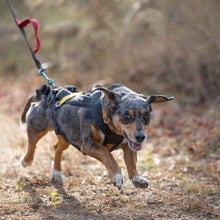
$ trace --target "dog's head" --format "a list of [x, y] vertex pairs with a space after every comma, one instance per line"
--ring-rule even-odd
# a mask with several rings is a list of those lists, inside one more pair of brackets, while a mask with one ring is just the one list
[[147, 130], [150, 122], [151, 106], [152, 103], [159, 103], [169, 101], [173, 99], [173, 97], [168, 97], [161, 95], [155, 95], [146, 97], [131, 90], [124, 86], [120, 85], [114, 85], [108, 88], [99, 87], [94, 90], [100, 90], [105, 94], [102, 98], [102, 111], [104, 120], [109, 126], [113, 130], [118, 134], [124, 136], [128, 143], [129, 148], [133, 151], [137, 151], [141, 150], [144, 142], [147, 138]]

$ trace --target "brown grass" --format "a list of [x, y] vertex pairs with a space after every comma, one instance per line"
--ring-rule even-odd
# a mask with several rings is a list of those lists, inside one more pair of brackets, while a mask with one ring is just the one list
[[[63, 156], [63, 170], [65, 177], [63, 186], [53, 185], [50, 181], [50, 168], [54, 153], [52, 145], [55, 141], [54, 133], [49, 134], [39, 142], [35, 157], [34, 164], [26, 169], [21, 168], [19, 160], [26, 150], [27, 143], [25, 125], [20, 125], [19, 121], [23, 106], [27, 99], [45, 81], [36, 74], [36, 69], [8, 10], [6, 3], [2, 3], [0, 10], [1, 18], [0, 29], [5, 31], [0, 32], [0, 100], [1, 104], [0, 113], [0, 219], [139, 219], [220, 219], [220, 159], [219, 72], [219, 40], [220, 32], [218, 26], [220, 4], [216, 1], [191, 0], [181, 1], [169, 0], [165, 1], [143, 0], [119, 1], [99, 0], [77, 1], [60, 0], [55, 2], [37, 0], [32, 2], [24, 0], [19, 2], [13, 1], [19, 18], [34, 17], [40, 21], [40, 35], [42, 47], [38, 55], [41, 62], [51, 62], [52, 66], [47, 71], [49, 77], [53, 78], [58, 86], [73, 84], [82, 89], [90, 89], [92, 84], [98, 82], [103, 83], [120, 82], [143, 94], [162, 93], [175, 96], [175, 102], [154, 106], [150, 137], [143, 151], [138, 154], [138, 168], [141, 174], [149, 179], [151, 185], [145, 190], [135, 189], [127, 178], [121, 151], [114, 153], [122, 169], [124, 180], [123, 190], [119, 191], [110, 184], [104, 166], [95, 160], [85, 156], [70, 147]], [[26, 29], [32, 43], [33, 38], [31, 29]]]
[[[1, 117], [0, 126], [1, 140], [0, 157], [1, 165], [0, 186], [1, 192], [0, 213], [2, 219], [218, 219], [220, 206], [219, 151], [219, 115], [210, 110], [204, 109], [198, 114], [189, 109], [180, 110], [175, 102], [164, 105], [154, 106], [154, 110], [151, 128], [151, 136], [143, 151], [138, 154], [138, 168], [141, 174], [149, 179], [151, 185], [145, 190], [136, 189], [127, 178], [121, 151], [114, 153], [122, 169], [123, 175], [125, 176], [123, 189], [119, 191], [110, 184], [105, 168], [98, 161], [83, 155], [70, 147], [63, 156], [63, 170], [65, 177], [64, 186], [53, 185], [50, 181], [50, 168], [53, 157], [53, 149], [52, 145], [55, 141], [55, 136], [51, 133], [41, 140], [37, 149], [34, 162], [31, 167], [24, 169], [20, 167], [19, 160], [26, 150], [26, 138], [25, 125], [19, 126], [19, 120], [20, 114], [27, 95], [34, 89], [28, 87], [24, 81], [18, 81], [14, 84], [6, 78], [1, 86]], [[208, 125], [211, 116], [214, 124]], [[37, 84], [32, 84], [33, 88], [37, 88]], [[208, 134], [209, 138], [201, 138]]]

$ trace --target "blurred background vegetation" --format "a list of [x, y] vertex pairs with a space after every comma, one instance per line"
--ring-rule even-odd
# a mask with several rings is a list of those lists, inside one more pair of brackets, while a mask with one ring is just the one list
[[[42, 44], [38, 57], [42, 63], [47, 62], [52, 65], [47, 71], [48, 75], [53, 78], [57, 85], [73, 84], [82, 89], [89, 89], [93, 83], [100, 81], [107, 83], [117, 82], [125, 84], [138, 92], [146, 94], [155, 93], [162, 93], [175, 96], [179, 103], [193, 105], [215, 103], [220, 103], [220, 12], [220, 0], [214, 0], [125, 0], [54, 0], [49, 1], [37, 0], [33, 1], [23, 0], [18, 1], [12, 0], [17, 16], [21, 19], [28, 17], [36, 18], [40, 24], [39, 36]], [[0, 78], [11, 76], [17, 79], [21, 78], [26, 80], [37, 72], [23, 39], [15, 24], [5, 1], [1, 1], [0, 6], [1, 19], [0, 26]], [[28, 35], [34, 47], [35, 42], [31, 28], [27, 28]]]

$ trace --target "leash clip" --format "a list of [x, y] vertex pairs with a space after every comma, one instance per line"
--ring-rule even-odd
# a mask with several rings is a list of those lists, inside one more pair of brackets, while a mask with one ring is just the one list
[[38, 75], [43, 76], [51, 87], [54, 88], [56, 87], [54, 81], [50, 78], [47, 76], [45, 71], [47, 70], [40, 65], [40, 67], [38, 71]]

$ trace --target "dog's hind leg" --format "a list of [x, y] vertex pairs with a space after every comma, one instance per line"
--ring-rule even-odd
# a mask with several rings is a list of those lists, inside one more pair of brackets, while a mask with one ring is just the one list
[[69, 147], [69, 143], [64, 140], [60, 135], [57, 135], [58, 143], [54, 145], [55, 153], [54, 161], [51, 173], [51, 180], [57, 182], [62, 182], [63, 180], [62, 175], [61, 162], [62, 152]]
[[137, 153], [132, 151], [127, 147], [129, 146], [123, 146], [122, 148], [124, 152], [124, 158], [127, 169], [128, 175], [135, 187], [142, 188], [146, 188], [148, 187], [148, 183], [147, 179], [144, 178], [139, 176], [136, 167], [137, 157]]
[[34, 130], [29, 127], [27, 128], [28, 142], [28, 149], [24, 157], [21, 158], [21, 165], [24, 167], [30, 166], [32, 164], [36, 147], [37, 142], [49, 131], [44, 131], [36, 133]]

